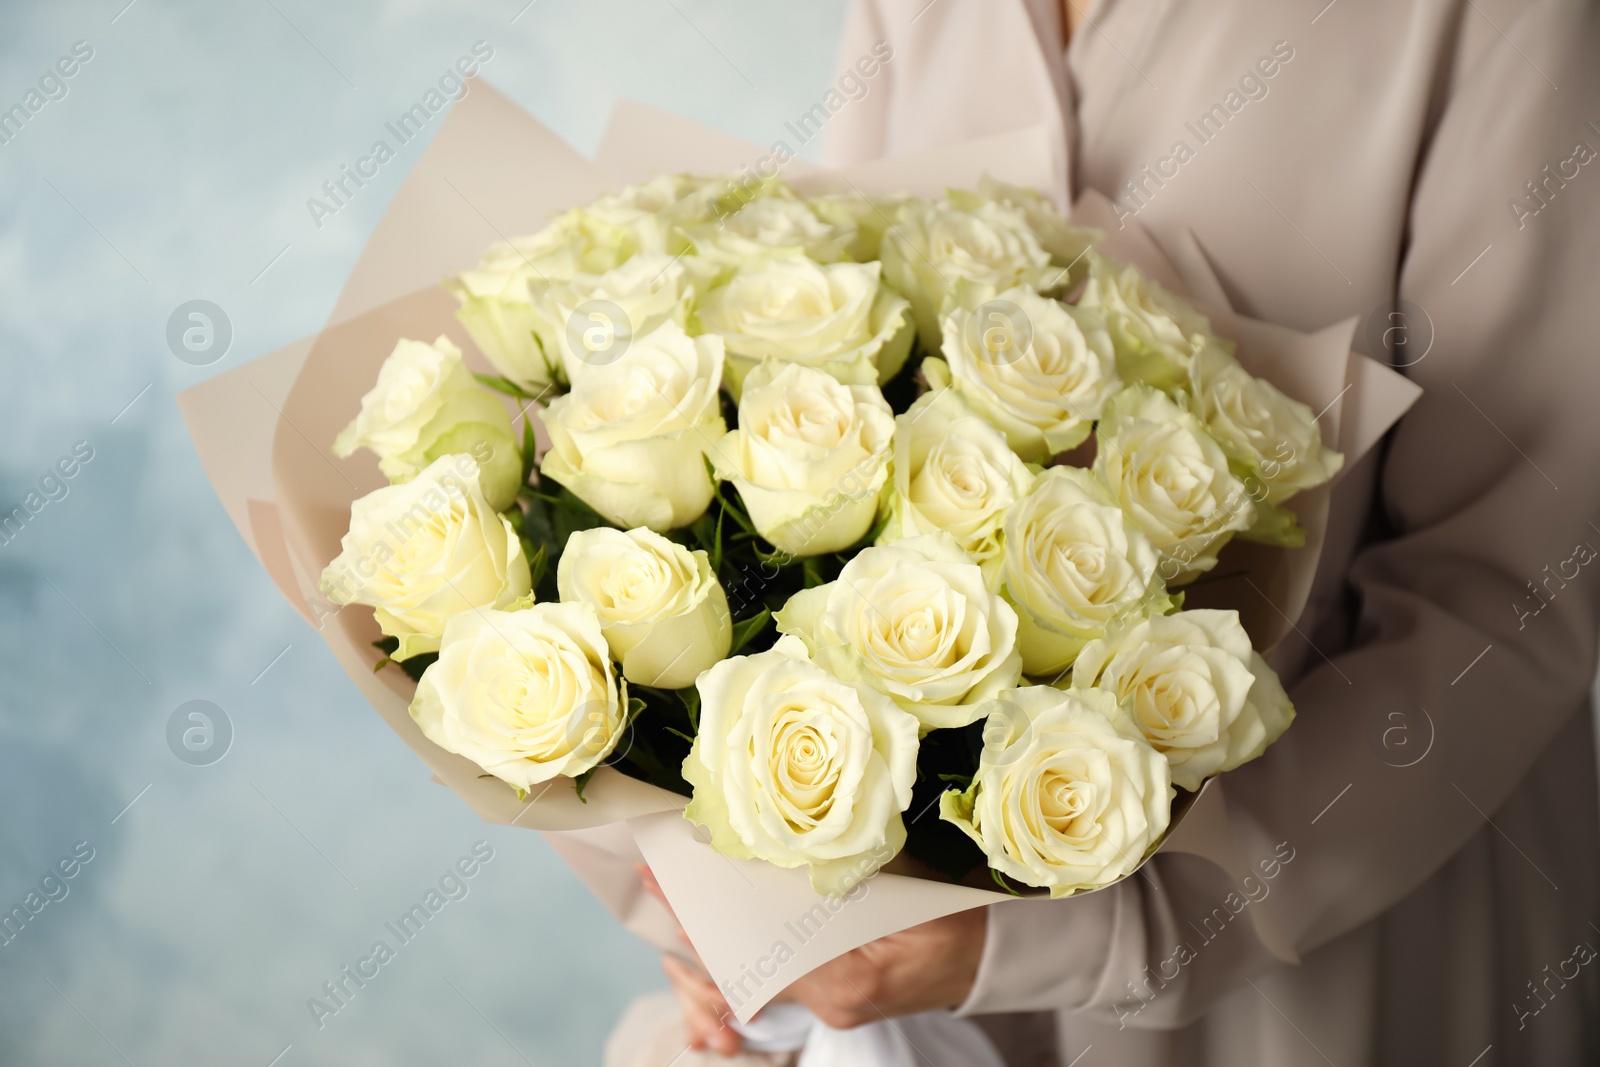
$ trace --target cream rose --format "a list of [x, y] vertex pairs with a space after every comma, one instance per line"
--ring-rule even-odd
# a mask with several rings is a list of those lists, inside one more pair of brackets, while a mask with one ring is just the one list
[[445, 628], [439, 659], [428, 667], [418, 685], [409, 712], [428, 739], [445, 750], [461, 755], [522, 792], [558, 776], [575, 777], [599, 765], [614, 749], [628, 725], [626, 685], [615, 678], [609, 654], [593, 609], [583, 604], [542, 604], [515, 611], [472, 611], [453, 617]]
[[1012, 608], [986, 586], [983, 573], [948, 535], [917, 537], [863, 550], [844, 565], [836, 581], [795, 593], [775, 617], [779, 631], [803, 639], [814, 660], [838, 678], [880, 689], [928, 730], [966, 726], [982, 716], [984, 703], [1015, 685], [1021, 674], [1022, 660], [1015, 648], [1018, 618]]
[[1132, 620], [1084, 647], [1074, 667], [1071, 685], [1075, 691], [1092, 687], [1112, 693], [1144, 738], [1168, 759], [1174, 785], [1194, 792], [1208, 778], [1256, 758], [1286, 730], [1295, 712], [1277, 676], [1253, 649], [1236, 611], [1196, 610]]
[[616, 228], [590, 224], [578, 213], [567, 212], [534, 235], [495, 243], [487, 250], [477, 267], [446, 281], [444, 287], [462, 303], [456, 314], [497, 371], [529, 393], [540, 394], [563, 376], [559, 360], [544, 351], [536, 337], [537, 320], [531, 303], [530, 284], [568, 280], [581, 273], [602, 274], [623, 263], [637, 249], [624, 233]]
[[1187, 383], [1189, 362], [1197, 348], [1208, 342], [1216, 343], [1208, 319], [1186, 302], [1163, 288], [1133, 265], [1123, 265], [1093, 252], [1088, 254], [1089, 280], [1078, 306], [1102, 310], [1116, 350], [1119, 371], [1123, 378], [1169, 389], [1181, 388]]
[[1264, 484], [1265, 503], [1278, 504], [1297, 493], [1327, 483], [1342, 466], [1343, 455], [1324, 447], [1316, 416], [1308, 406], [1288, 397], [1267, 381], [1253, 376], [1219, 345], [1206, 344], [1190, 363], [1190, 382], [1198, 415], [1232, 461], [1239, 463]]
[[478, 385], [463, 363], [460, 350], [444, 335], [431, 344], [402, 339], [382, 365], [374, 388], [362, 397], [360, 414], [335, 438], [333, 453], [343, 458], [364, 447], [378, 455], [380, 469], [391, 482], [406, 482], [443, 454], [470, 453], [480, 466], [480, 487], [493, 510], [504, 511], [512, 505], [522, 481], [521, 454], [511, 430], [509, 414], [501, 402]]
[[908, 198], [902, 195], [877, 198], [868, 198], [857, 193], [834, 193], [807, 198], [807, 202], [817, 216], [826, 222], [845, 228], [854, 227], [856, 236], [849, 250], [849, 257], [859, 262], [867, 262], [879, 259], [883, 233], [892, 222], [899, 208]]
[[399, 640], [396, 661], [439, 649], [446, 622], [453, 616], [472, 609], [505, 608], [530, 594], [530, 569], [519, 538], [507, 520], [493, 511], [478, 488], [478, 464], [468, 455], [446, 455], [433, 462], [410, 481], [376, 490], [352, 503], [350, 527], [341, 543], [341, 553], [325, 568], [318, 586], [332, 603], [370, 605], [382, 632]]
[[678, 173], [660, 175], [648, 181], [599, 198], [574, 213], [593, 231], [610, 234], [614, 243], [640, 253], [675, 255], [689, 247], [684, 231], [711, 218], [719, 195], [728, 181], [721, 176]]
[[939, 389], [920, 396], [905, 413], [896, 418], [892, 459], [893, 481], [889, 519], [879, 539], [880, 544], [925, 533], [948, 532], [981, 565], [1001, 554], [1000, 531], [1006, 509], [1028, 491], [1035, 474], [1011, 450], [1002, 434], [974, 412], [952, 389]]
[[1095, 472], [1136, 527], [1147, 536], [1162, 558], [1158, 573], [1169, 585], [1188, 580], [1216, 565], [1216, 553], [1237, 531], [1249, 529], [1255, 519], [1255, 507], [1243, 483], [1230, 472], [1226, 455], [1197, 419], [1160, 391], [1143, 385], [1129, 387], [1110, 402], [1098, 427]]
[[553, 443], [542, 462], [541, 473], [562, 484], [613, 524], [625, 528], [646, 526], [659, 532], [689, 524], [706, 511], [714, 490], [705, 468], [704, 454], [725, 432], [718, 395], [723, 359], [721, 340], [713, 336], [690, 338], [671, 321], [633, 342], [614, 363], [590, 369], [575, 382], [572, 390], [539, 412]]
[[726, 385], [737, 400], [745, 375], [766, 358], [802, 364], [826, 371], [847, 384], [877, 385], [889, 380], [904, 365], [913, 336], [905, 299], [879, 284], [879, 264], [841, 263], [822, 265], [799, 256], [749, 262], [723, 285], [709, 291], [696, 312], [699, 329], [723, 338], [727, 353]]
[[620, 530], [603, 527], [571, 533], [557, 567], [557, 585], [562, 602], [584, 602], [595, 610], [605, 639], [628, 681], [644, 686], [678, 689], [692, 685], [699, 673], [728, 655], [733, 628], [726, 598], [705, 551], [691, 551], [648, 529]]
[[1066, 278], [1059, 269], [1052, 269], [1050, 255], [1043, 249], [1020, 210], [992, 201], [949, 198], [941, 201], [909, 201], [899, 207], [895, 223], [885, 231], [880, 250], [885, 281], [911, 301], [918, 335], [925, 348], [937, 353], [941, 340], [939, 316], [946, 295], [957, 280], [963, 279], [994, 287], [997, 291], [1021, 285], [1041, 290]]
[[752, 260], [775, 256], [801, 255], [820, 263], [834, 263], [847, 259], [857, 237], [856, 226], [848, 219], [823, 220], [806, 202], [795, 198], [786, 186], [779, 186], [765, 195], [750, 201], [731, 213], [693, 228], [689, 235], [697, 255], [726, 267], [738, 267]]
[[1056, 675], [1071, 666], [1080, 649], [1120, 618], [1170, 604], [1157, 573], [1158, 555], [1146, 537], [1131, 524], [1103, 486], [1088, 471], [1060, 466], [1044, 470], [1026, 496], [1007, 511], [1004, 527], [1004, 557], [997, 576], [999, 587], [1020, 616], [1018, 644], [1025, 673], [1036, 676]]
[[858, 542], [872, 526], [889, 470], [889, 448], [894, 426], [893, 412], [875, 385], [844, 385], [826, 373], [802, 365], [767, 362], [749, 373], [739, 405], [739, 428], [728, 433], [710, 454], [719, 477], [734, 483], [757, 531], [778, 549], [795, 556], [811, 556], [840, 551]]
[[1121, 387], [1110, 337], [1098, 312], [1071, 307], [1018, 286], [983, 301], [971, 310], [955, 306], [943, 321], [943, 361], [929, 358], [922, 367], [932, 389], [949, 384], [982, 416], [1003, 432], [1012, 449], [1027, 462], [1042, 462], [1085, 441], [1105, 404]]
[[1028, 885], [1048, 888], [1053, 898], [1110, 884], [1132, 873], [1167, 831], [1173, 794], [1167, 760], [1134, 729], [1109, 693], [1093, 690], [1064, 691], [1042, 686], [1016, 689], [991, 704], [977, 773], [967, 791], [942, 794], [940, 816], [968, 834], [983, 848], [992, 869]]
[[698, 734], [682, 770], [694, 793], [684, 815], [710, 832], [712, 848], [731, 857], [761, 859], [782, 867], [808, 866], [812, 889], [827, 896], [841, 896], [899, 852], [906, 839], [901, 814], [910, 803], [918, 748], [918, 721], [872, 687], [847, 685], [807, 659], [800, 641], [784, 637], [768, 652], [723, 660], [696, 681], [701, 700]]
[[695, 274], [689, 261], [657, 253], [642, 253], [602, 275], [580, 274], [565, 282], [535, 282], [529, 286], [536, 331], [542, 350], [561, 365], [566, 381], [575, 382], [589, 367], [606, 366], [619, 358], [636, 337], [648, 334], [667, 321], [684, 327], [695, 293]]
[[1048, 253], [1054, 266], [1071, 272], [1048, 287], [1064, 289], [1071, 288], [1087, 274], [1087, 252], [1105, 236], [1100, 231], [1070, 225], [1052, 201], [1034, 189], [1024, 188], [999, 181], [986, 174], [978, 182], [977, 195], [1021, 211], [1031, 230]]

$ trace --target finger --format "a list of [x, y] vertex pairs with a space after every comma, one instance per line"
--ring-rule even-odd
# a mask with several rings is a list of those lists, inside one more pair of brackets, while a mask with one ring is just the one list
[[732, 1016], [722, 995], [715, 985], [682, 962], [670, 956], [663, 956], [663, 965], [684, 1010], [687, 1034], [691, 1047], [709, 1047], [723, 1056], [736, 1055], [742, 1044], [739, 1035], [726, 1023]]

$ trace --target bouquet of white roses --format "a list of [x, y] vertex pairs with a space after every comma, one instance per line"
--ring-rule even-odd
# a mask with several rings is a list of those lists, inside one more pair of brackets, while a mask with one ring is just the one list
[[[1223, 797], [1221, 772], [1262, 754], [1293, 712], [1263, 655], [1294, 656], [1281, 642], [1309, 597], [1329, 508], [1329, 476], [1365, 455], [1417, 394], [1401, 377], [1350, 350], [1353, 321], [1309, 334], [1235, 313], [1194, 235], [1169, 228], [1161, 245], [1088, 192], [1067, 220], [1029, 186], [1059, 188], [1051, 129], [1039, 127], [829, 172], [792, 162], [782, 180], [744, 165], [764, 151], [641, 105], [619, 104], [593, 161], [480, 83], [453, 108], [386, 211], [321, 333], [213, 377], [179, 396], [205, 470], [244, 539], [373, 707], [441, 782], [491, 822], [536, 829], [622, 922], [668, 951], [679, 944], [633, 870], [642, 858], [741, 1021], [807, 971], [856, 946], [927, 920], [1032, 892], [1087, 892], [1125, 877], [1157, 848], [1201, 855], [1238, 881], [1251, 871]], [[1271, 952], [1295, 958], [1268, 905], [1250, 917]]]
[[[1234, 537], [1294, 547], [1305, 538], [1288, 503], [1340, 469], [1310, 408], [1246, 371], [1199, 311], [1140, 272], [1095, 250], [1098, 233], [1071, 226], [1041, 194], [991, 181], [935, 199], [799, 195], [783, 181], [671, 173], [562, 213], [535, 235], [494, 244], [477, 267], [448, 281], [461, 321], [499, 375], [471, 374], [450, 339], [400, 339], [332, 450], [370, 449], [393, 484], [355, 500], [342, 550], [320, 580], [329, 601], [373, 608], [387, 657], [418, 682], [409, 711], [427, 738], [522, 793], [564, 778], [578, 795], [602, 764], [690, 799], [684, 813], [724, 855], [807, 869], [816, 892], [840, 896], [902, 852], [953, 881], [980, 873], [1065, 895], [1125, 878], [1163, 838], [1175, 795], [1258, 756], [1289, 726], [1293, 707], [1233, 610], [1183, 610], [1185, 586], [1217, 575], [1219, 553]], [[493, 389], [521, 407], [520, 435]], [[937, 820], [907, 815], [937, 805]]]

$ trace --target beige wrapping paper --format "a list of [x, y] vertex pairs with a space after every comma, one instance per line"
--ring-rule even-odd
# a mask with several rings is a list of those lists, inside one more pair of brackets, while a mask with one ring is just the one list
[[[407, 712], [414, 685], [396, 668], [375, 672], [377, 626], [365, 607], [333, 608], [316, 591], [317, 576], [338, 551], [353, 500], [384, 483], [370, 455], [338, 460], [329, 449], [399, 337], [452, 337], [479, 371], [489, 366], [454, 318], [454, 301], [436, 286], [437, 279], [473, 265], [489, 242], [537, 230], [551, 213], [666, 170], [736, 170], [766, 158], [766, 150], [639, 104], [618, 105], [595, 164], [585, 160], [545, 127], [481, 81], [457, 104], [383, 216], [322, 332], [188, 389], [178, 398], [205, 470], [239, 531], [287, 598], [320, 631], [358, 689], [442, 782], [489, 822], [538, 828], [604, 903], [633, 930], [665, 950], [678, 950], [666, 912], [640, 889], [631, 864], [647, 859], [695, 948], [723, 989], [737, 990], [737, 1015], [746, 1020], [782, 988], [817, 965], [877, 937], [933, 918], [1014, 898], [1006, 894], [880, 872], [847, 898], [829, 901], [812, 893], [804, 871], [721, 857], [678, 814], [684, 799], [605, 767], [592, 778], [582, 802], [564, 778], [520, 801], [509, 787], [426, 740]], [[1349, 349], [1352, 322], [1309, 335], [1235, 315], [1196, 240], [1165, 250], [1134, 226], [1118, 231], [1104, 199], [1092, 195], [1079, 202], [1074, 219], [1108, 232], [1107, 251], [1193, 298], [1223, 334], [1237, 340], [1241, 362], [1315, 408], [1352, 466], [1419, 395], [1406, 379]], [[948, 186], [974, 186], [985, 173], [1018, 185], [1053, 188], [1048, 130], [1035, 128], [830, 173], [795, 164], [788, 172], [800, 189], [936, 195]], [[1300, 614], [1314, 573], [1327, 510], [1327, 489], [1294, 498], [1309, 544], [1298, 553], [1244, 545], [1230, 548], [1221, 567], [1249, 565], [1252, 583], [1219, 582], [1207, 596], [1240, 609], [1259, 648], [1271, 648]], [[1239, 879], [1247, 871], [1229, 834], [1220, 781], [1182, 802], [1163, 848], [1202, 854]], [[1269, 907], [1250, 909], [1264, 943], [1287, 960], [1296, 956]]]

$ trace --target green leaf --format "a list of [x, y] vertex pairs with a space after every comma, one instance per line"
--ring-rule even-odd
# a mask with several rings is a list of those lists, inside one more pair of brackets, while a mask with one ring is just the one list
[[997, 885], [1012, 895], [1020, 897], [1021, 893], [1011, 885], [999, 871], [992, 868], [990, 870], [991, 877]]
[[590, 780], [599, 768], [599, 764], [581, 773], [573, 779], [576, 795], [580, 801], [586, 804], [587, 800], [584, 795], [584, 790]]
[[545, 575], [548, 567], [548, 546], [542, 543], [536, 546], [524, 535], [522, 539], [525, 552], [528, 556], [530, 573], [530, 587], [536, 589]]
[[522, 447], [522, 482], [526, 484], [536, 466], [536, 458], [537, 443], [531, 417], [524, 415], [524, 421]]
[[965, 789], [970, 787], [973, 775], [941, 773], [937, 777], [942, 781], [949, 783], [955, 783], [960, 785]]
[[520, 399], [538, 401], [543, 399], [550, 391], [549, 386], [536, 394], [528, 391], [519, 385], [504, 377], [479, 373], [474, 373], [474, 378], [482, 385], [494, 391]]
[[700, 695], [697, 687], [692, 685], [675, 691], [679, 699], [683, 703], [691, 725], [692, 729], [698, 732], [698, 722], [700, 707]]
[[761, 612], [749, 619], [734, 623], [732, 629], [732, 642], [728, 656], [735, 655], [755, 637], [759, 634], [771, 617], [770, 610], [763, 608]]
[[666, 732], [676, 736], [688, 742], [692, 745], [696, 739], [693, 736], [670, 726], [664, 726], [663, 728]]

